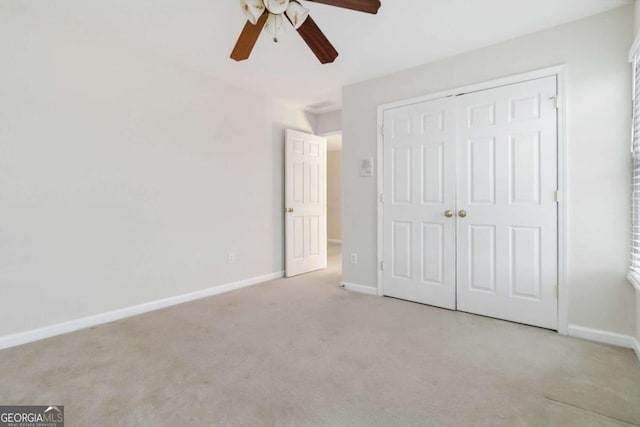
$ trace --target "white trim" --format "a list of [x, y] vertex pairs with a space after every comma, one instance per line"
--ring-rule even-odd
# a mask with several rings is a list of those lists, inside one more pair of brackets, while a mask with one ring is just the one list
[[[638, 278], [633, 274], [629, 272], [627, 275], [627, 279], [633, 286], [637, 292], [640, 292], [640, 282]], [[640, 308], [640, 307], [638, 308], [639, 310]]]
[[640, 32], [636, 37], [629, 51], [628, 56], [628, 60], [629, 62], [633, 62], [636, 54], [640, 48]]
[[384, 275], [382, 268], [384, 257], [384, 243], [383, 239], [384, 227], [383, 221], [384, 203], [384, 166], [383, 162], [384, 156], [384, 137], [383, 133], [384, 119], [384, 111], [388, 108], [383, 105], [378, 107], [377, 112], [377, 157], [376, 161], [377, 173], [377, 192], [376, 196], [377, 204], [377, 261], [376, 265], [377, 273], [377, 291], [379, 296], [384, 296], [384, 290], [383, 283]]
[[342, 240], [334, 239], [328, 239], [327, 242], [330, 243], [335, 244], [342, 245]]
[[[378, 113], [383, 112], [386, 110], [424, 102], [464, 93], [468, 93], [491, 89], [546, 77], [558, 75], [566, 71], [566, 65], [563, 64], [546, 68], [496, 79], [473, 84], [450, 89], [421, 96], [385, 104], [378, 106]], [[377, 124], [381, 126], [382, 122]]]
[[378, 296], [378, 292], [376, 287], [369, 286], [351, 283], [346, 282], [342, 282], [342, 286], [347, 290], [350, 291], [369, 295]]
[[[377, 224], [378, 267], [383, 259], [383, 203], [380, 197], [384, 190], [383, 163], [383, 136], [381, 130], [384, 123], [384, 112], [387, 110], [464, 93], [481, 91], [551, 76], [556, 76], [560, 101], [560, 108], [558, 114], [558, 187], [560, 191], [558, 215], [558, 284], [559, 288], [558, 307], [558, 332], [563, 335], [568, 334], [568, 309], [569, 293], [567, 276], [568, 266], [567, 246], [568, 238], [568, 190], [567, 186], [568, 132], [567, 121], [568, 117], [567, 100], [567, 66], [563, 64], [555, 66], [447, 90], [378, 106], [377, 113], [378, 120], [377, 147]], [[383, 295], [383, 272], [378, 268], [378, 294]]]
[[123, 319], [152, 311], [216, 295], [266, 282], [284, 277], [284, 271], [280, 271], [235, 282], [225, 284], [198, 291], [167, 298], [81, 318], [28, 331], [0, 337], [0, 350], [40, 340]]
[[574, 337], [596, 342], [627, 348], [635, 350], [637, 356], [640, 360], [640, 346], [635, 338], [631, 336], [605, 331], [585, 327], [574, 325], [568, 325], [568, 335]]
[[569, 224], [568, 215], [569, 211], [568, 198], [569, 194], [568, 183], [568, 155], [569, 139], [567, 122], [569, 115], [567, 89], [568, 85], [567, 66], [560, 66], [556, 71], [557, 83], [557, 92], [560, 99], [557, 121], [558, 163], [558, 189], [560, 193], [558, 199], [558, 312], [558, 334], [568, 335], [569, 315], [568, 309], [569, 303], [569, 282], [568, 278], [569, 264], [568, 250]]

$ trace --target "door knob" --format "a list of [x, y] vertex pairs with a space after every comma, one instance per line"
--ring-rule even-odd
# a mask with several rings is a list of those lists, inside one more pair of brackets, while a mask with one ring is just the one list
[[458, 213], [459, 217], [464, 218], [467, 216], [467, 212], [464, 210], [460, 210]]
[[287, 211], [289, 213], [294, 213], [294, 209], [292, 208], [288, 208]]
[[450, 218], [454, 215], [453, 211], [450, 210], [446, 210], [444, 213], [445, 217]]

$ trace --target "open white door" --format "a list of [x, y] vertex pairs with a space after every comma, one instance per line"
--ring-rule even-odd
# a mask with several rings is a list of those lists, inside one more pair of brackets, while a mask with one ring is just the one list
[[326, 138], [287, 129], [285, 161], [286, 165], [285, 182], [285, 223], [286, 243], [285, 247], [286, 259], [286, 277], [298, 275], [327, 267], [327, 234], [326, 227], [327, 219], [326, 196]]

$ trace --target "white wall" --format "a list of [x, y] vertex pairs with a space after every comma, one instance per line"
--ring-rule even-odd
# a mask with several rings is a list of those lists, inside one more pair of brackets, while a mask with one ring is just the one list
[[[0, 10], [0, 275], [0, 336], [283, 270], [283, 127], [312, 131], [312, 123], [304, 115], [255, 95], [165, 62], [147, 51], [129, 51], [128, 46], [114, 44], [64, 26], [52, 25]], [[227, 264], [227, 252], [237, 254], [237, 264]]]
[[[633, 37], [633, 8], [629, 6], [600, 15], [374, 80], [346, 87], [343, 92], [343, 281], [370, 286], [376, 286], [376, 180], [358, 177], [358, 159], [376, 156], [376, 107], [381, 104], [564, 63], [568, 64], [569, 200], [569, 248], [570, 323], [630, 335], [634, 333], [634, 294], [624, 277], [628, 266], [630, 197], [629, 192], [630, 160], [629, 152], [630, 122], [630, 68], [627, 62], [627, 53]], [[351, 252], [359, 253], [359, 265], [351, 265], [347, 258]]]
[[635, 0], [634, 8], [635, 20], [635, 34], [637, 35], [640, 31], [640, 0]]

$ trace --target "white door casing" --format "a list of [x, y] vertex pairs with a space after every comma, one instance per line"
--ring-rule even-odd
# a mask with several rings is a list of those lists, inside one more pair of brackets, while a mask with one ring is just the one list
[[318, 136], [292, 130], [286, 130], [285, 151], [285, 264], [286, 278], [327, 267], [327, 233], [326, 180], [326, 139]]
[[[554, 329], [558, 328], [558, 207], [555, 199], [558, 186], [558, 124], [554, 98], [557, 93], [557, 77], [552, 76], [461, 95], [420, 102], [383, 111], [384, 127], [382, 153], [383, 158], [382, 251], [384, 270], [381, 275], [385, 295]], [[456, 215], [449, 220], [443, 215], [447, 209]]]
[[457, 97], [458, 125], [458, 183], [457, 210], [467, 212], [466, 217], [457, 216], [457, 293], [459, 310], [554, 329], [558, 327], [558, 235], [557, 230], [558, 212], [556, 194], [558, 189], [557, 162], [557, 115], [555, 104], [557, 89], [556, 77], [552, 76]]
[[383, 257], [384, 294], [390, 296], [419, 302], [455, 310], [455, 216], [445, 217], [445, 212], [452, 216], [455, 210], [455, 111], [453, 98], [446, 98], [390, 110], [384, 113], [384, 124], [385, 134], [383, 150], [384, 162], [384, 222], [383, 228], [385, 246]]

